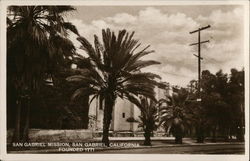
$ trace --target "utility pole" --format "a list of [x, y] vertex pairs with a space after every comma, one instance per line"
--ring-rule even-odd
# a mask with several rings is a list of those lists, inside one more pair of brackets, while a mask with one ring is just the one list
[[210, 25], [207, 26], [199, 28], [196, 30], [190, 32], [190, 34], [192, 34], [198, 32], [198, 42], [196, 43], [189, 44], [191, 45], [189, 46], [198, 45], [198, 55], [193, 54], [195, 55], [193, 56], [196, 56], [198, 59], [198, 95], [199, 99], [198, 97], [197, 101], [201, 101], [200, 95], [201, 89], [200, 79], [201, 71], [201, 60], [203, 60], [203, 58], [201, 56], [201, 44], [206, 43], [210, 42], [208, 41], [210, 40], [202, 41], [201, 42], [200, 33], [201, 31], [207, 29], [211, 27]]

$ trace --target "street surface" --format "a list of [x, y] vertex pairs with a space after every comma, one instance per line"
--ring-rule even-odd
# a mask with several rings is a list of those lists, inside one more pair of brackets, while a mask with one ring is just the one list
[[230, 144], [222, 145], [224, 144], [220, 145], [193, 145], [183, 146], [165, 147], [161, 147], [133, 149], [126, 149], [112, 150], [108, 150], [98, 151], [95, 153], [110, 153], [129, 154], [138, 154], [142, 153], [149, 154], [244, 154], [244, 145], [242, 144]]

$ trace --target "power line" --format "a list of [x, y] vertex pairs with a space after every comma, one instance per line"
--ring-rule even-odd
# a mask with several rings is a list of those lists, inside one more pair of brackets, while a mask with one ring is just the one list
[[214, 63], [221, 65], [221, 62], [213, 58], [204, 57], [206, 58], [204, 59]]

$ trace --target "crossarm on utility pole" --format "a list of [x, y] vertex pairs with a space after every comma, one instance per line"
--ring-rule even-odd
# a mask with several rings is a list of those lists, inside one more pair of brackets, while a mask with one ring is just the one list
[[193, 54], [193, 55], [202, 60], [203, 60], [203, 58], [195, 54]]
[[[208, 40], [204, 41], [200, 42], [200, 43], [201, 44], [206, 43], [211, 41]], [[199, 43], [199, 42], [197, 43], [193, 43], [188, 46], [198, 45]]]
[[196, 30], [190, 32], [190, 34], [203, 30], [211, 27], [210, 25], [203, 27]]

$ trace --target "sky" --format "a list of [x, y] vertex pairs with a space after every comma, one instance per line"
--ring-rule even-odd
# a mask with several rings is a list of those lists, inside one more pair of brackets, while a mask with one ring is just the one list
[[[244, 64], [244, 55], [243, 51], [244, 43], [244, 11], [242, 6], [236, 5], [201, 5], [197, 6], [188, 5], [184, 6], [75, 6], [77, 10], [66, 18], [76, 26], [80, 34], [86, 38], [93, 44], [94, 33], [101, 39], [101, 30], [109, 28], [117, 33], [120, 30], [125, 29], [130, 32], [135, 31], [134, 38], [139, 40], [142, 48], [150, 44], [150, 50], [154, 50], [155, 52], [143, 58], [161, 62], [161, 64], [148, 67], [142, 71], [151, 72], [161, 75], [163, 81], [169, 82], [170, 84], [184, 87], [193, 79], [197, 80], [198, 70], [198, 59], [192, 54], [197, 54], [197, 46], [189, 46], [189, 44], [198, 42], [198, 33], [190, 34], [189, 32], [204, 26], [211, 25], [211, 28], [201, 31], [201, 41], [210, 40], [210, 43], [201, 44], [201, 55], [203, 59], [201, 65], [201, 70], [210, 70], [213, 74], [221, 69], [226, 73], [230, 73], [230, 68], [242, 69]], [[79, 49], [81, 43], [76, 41], [76, 37], [71, 36], [72, 40]], [[77, 50], [81, 53], [84, 53], [80, 49]]]

